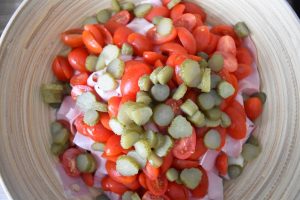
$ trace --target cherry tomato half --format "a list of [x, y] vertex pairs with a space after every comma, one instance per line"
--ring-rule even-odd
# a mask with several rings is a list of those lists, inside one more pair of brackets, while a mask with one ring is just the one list
[[121, 154], [123, 151], [123, 149], [120, 144], [121, 137], [118, 135], [113, 134], [107, 141], [106, 146], [105, 144], [104, 152], [105, 152], [107, 156], [115, 156]]
[[167, 156], [163, 158], [163, 163], [161, 167], [160, 168], [162, 174], [164, 174], [171, 166], [173, 162], [173, 154], [171, 150], [167, 155]]
[[143, 195], [142, 200], [170, 200], [170, 198], [168, 196], [164, 195], [155, 195], [153, 194], [149, 191], [148, 191]]
[[188, 200], [189, 198], [189, 192], [187, 188], [185, 186], [181, 185], [178, 184], [173, 182], [169, 182], [167, 192], [166, 194], [172, 199], [181, 200]]
[[127, 25], [129, 22], [131, 17], [129, 12], [126, 10], [124, 10], [112, 16], [109, 20], [105, 25], [105, 26], [109, 31], [110, 33], [114, 34], [115, 31], [121, 26]]
[[221, 175], [225, 176], [227, 174], [228, 166], [228, 158], [227, 154], [222, 151], [218, 156], [216, 160], [216, 161], [215, 165], [220, 174]]
[[156, 28], [157, 27], [152, 27], [154, 28], [149, 29], [147, 33], [146, 32], [147, 38], [149, 38], [153, 44], [158, 45], [163, 44], [169, 42], [171, 42], [176, 39], [177, 35], [177, 30], [173, 28], [171, 33], [165, 36], [162, 36], [157, 33]]
[[113, 39], [114, 43], [115, 44], [121, 48], [123, 44], [127, 42], [128, 36], [134, 32], [129, 28], [125, 26], [120, 26], [114, 33]]
[[137, 33], [133, 33], [129, 35], [127, 39], [127, 42], [133, 46], [134, 51], [136, 55], [141, 56], [142, 56], [145, 51], [151, 51], [153, 48], [151, 41], [145, 36], [141, 34]]
[[189, 54], [195, 54], [197, 50], [196, 43], [196, 41], [193, 35], [190, 31], [183, 27], [178, 27], [177, 30], [178, 35], [179, 39], [182, 44], [187, 50]]
[[146, 181], [147, 187], [152, 194], [157, 195], [161, 195], [165, 194], [166, 190], [167, 192], [168, 185], [168, 181], [166, 177], [164, 176], [159, 176], [158, 178], [154, 180], [146, 179]]
[[76, 148], [70, 148], [63, 153], [62, 158], [62, 164], [65, 171], [69, 176], [74, 177], [78, 177], [80, 176], [80, 172], [77, 168], [76, 165], [76, 159], [78, 155], [82, 153], [83, 152]]
[[194, 127], [193, 130], [192, 135], [188, 137], [182, 138], [176, 141], [174, 145], [173, 152], [174, 157], [178, 158], [179, 159], [186, 159], [190, 157], [195, 151], [196, 143], [196, 133]]
[[122, 98], [121, 97], [113, 96], [115, 97], [111, 97], [108, 101], [108, 113], [110, 117], [117, 117], [118, 112], [120, 103]]
[[208, 183], [208, 178], [206, 170], [205, 170], [200, 166], [199, 168], [202, 172], [202, 178], [200, 183], [195, 189], [191, 191], [193, 196], [194, 197], [198, 198], [202, 198], [207, 195], [208, 191], [208, 187], [209, 181]]
[[72, 48], [80, 47], [83, 46], [82, 34], [83, 30], [81, 29], [71, 29], [66, 31], [62, 33], [61, 34], [61, 41], [66, 45]]
[[169, 9], [163, 6], [156, 6], [152, 8], [149, 12], [144, 18], [150, 22], [152, 23], [153, 18], [157, 16], [165, 17], [169, 17], [170, 13]]
[[89, 54], [86, 49], [82, 48], [75, 48], [70, 52], [68, 56], [68, 60], [70, 64], [74, 69], [79, 71], [82, 72], [87, 72], [85, 65], [86, 59]]
[[182, 170], [188, 168], [197, 168], [199, 165], [199, 161], [185, 160], [178, 159], [174, 159], [172, 165], [175, 168], [179, 170]]
[[197, 137], [195, 152], [189, 157], [189, 159], [194, 160], [199, 160], [200, 157], [204, 155], [207, 151], [208, 150], [204, 144], [203, 138], [199, 137]]
[[105, 165], [106, 170], [108, 174], [113, 180], [123, 184], [128, 184], [132, 183], [137, 179], [137, 175], [131, 176], [122, 176], [116, 169], [116, 163], [111, 161], [107, 161]]
[[210, 27], [204, 26], [199, 26], [194, 29], [193, 34], [196, 40], [197, 48], [198, 51], [204, 51], [208, 46], [210, 41], [211, 35], [209, 28]]
[[108, 176], [107, 176], [103, 178], [101, 182], [102, 189], [105, 191], [110, 191], [115, 193], [121, 195], [127, 191], [128, 191], [128, 188], [124, 185], [115, 181], [111, 178]]
[[82, 73], [80, 73], [75, 75], [71, 78], [70, 83], [72, 86], [81, 85], [86, 85], [87, 83], [88, 77], [89, 77], [88, 73], [84, 72]]
[[202, 8], [198, 5], [194, 3], [190, 2], [185, 2], [183, 3], [185, 6], [185, 12], [194, 14], [198, 14], [200, 15], [203, 22], [207, 21], [206, 20], [207, 15], [206, 14]]
[[52, 68], [53, 72], [58, 80], [63, 81], [68, 81], [72, 77], [74, 69], [73, 71], [73, 69], [70, 65], [67, 58], [66, 58], [62, 56], [56, 56], [52, 64]]

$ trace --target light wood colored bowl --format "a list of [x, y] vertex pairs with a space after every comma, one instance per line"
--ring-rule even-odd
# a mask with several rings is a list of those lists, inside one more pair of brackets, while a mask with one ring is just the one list
[[[59, 33], [69, 28], [79, 26], [84, 17], [95, 13], [109, 4], [109, 0], [25, 0], [14, 16], [1, 38], [0, 55], [0, 85], [1, 89], [0, 102], [0, 164], [0, 170], [3, 181], [12, 198], [26, 200], [43, 199], [65, 199], [59, 180], [54, 169], [54, 158], [49, 151], [50, 139], [49, 124], [53, 115], [50, 110], [42, 101], [39, 92], [40, 84], [50, 82], [53, 78], [50, 68], [53, 57], [62, 49], [59, 39]], [[259, 158], [247, 166], [242, 176], [236, 180], [226, 184], [226, 199], [235, 200], [278, 199], [300, 199], [300, 123], [299, 108], [300, 60], [300, 27], [299, 22], [287, 3], [283, 0], [198, 0], [199, 4], [204, 7], [209, 14], [211, 23], [225, 22], [233, 24], [238, 21], [245, 21], [253, 32], [252, 37], [258, 48], [262, 89], [268, 94], [268, 99], [262, 118], [257, 122], [258, 126], [255, 133], [259, 138], [263, 147], [263, 151]]]

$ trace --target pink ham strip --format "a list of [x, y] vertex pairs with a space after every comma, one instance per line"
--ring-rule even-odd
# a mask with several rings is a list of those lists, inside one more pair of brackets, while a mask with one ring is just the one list
[[127, 23], [127, 27], [134, 31], [134, 32], [139, 33], [143, 35], [146, 35], [147, 31], [152, 28], [154, 27], [154, 25], [143, 18], [137, 18], [133, 19], [128, 25]]
[[210, 171], [214, 168], [215, 164], [215, 161], [217, 157], [219, 154], [219, 152], [217, 151], [212, 150], [208, 150], [200, 159], [199, 161], [201, 166], [205, 169], [205, 170]]
[[223, 200], [224, 196], [223, 187], [223, 180], [218, 175], [213, 172], [209, 172], [207, 173], [208, 177], [209, 185], [208, 191], [208, 195], [209, 199], [214, 200]]

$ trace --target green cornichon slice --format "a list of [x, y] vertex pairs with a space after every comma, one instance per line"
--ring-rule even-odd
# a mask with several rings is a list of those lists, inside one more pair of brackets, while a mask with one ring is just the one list
[[105, 64], [108, 64], [113, 60], [119, 57], [120, 53], [120, 49], [115, 45], [110, 44], [106, 45], [103, 49], [101, 53], [101, 55], [103, 58], [105, 62]]
[[217, 87], [217, 91], [220, 96], [225, 99], [233, 95], [235, 91], [235, 88], [231, 85], [233, 84], [231, 84], [226, 81], [221, 81], [218, 85]]
[[199, 63], [193, 60], [189, 59], [187, 59], [181, 64], [180, 71], [180, 76], [186, 85], [190, 87], [196, 87], [200, 84], [201, 80], [202, 72], [201, 72]]
[[62, 103], [51, 103], [48, 105], [52, 108], [56, 109], [60, 108], [61, 104]]
[[132, 197], [131, 195], [131, 200], [141, 200], [141, 199], [137, 193], [135, 193], [137, 192], [133, 193]]
[[202, 58], [207, 61], [209, 59], [209, 55], [207, 53], [203, 52], [199, 52], [196, 54]]
[[98, 59], [96, 64], [95, 71], [98, 71], [104, 69], [106, 66], [105, 60], [103, 56], [101, 56], [101, 53], [99, 57], [98, 55]]
[[257, 146], [260, 146], [259, 143], [258, 139], [253, 135], [251, 134], [247, 141], [247, 143]]
[[173, 29], [174, 28], [172, 19], [168, 18], [163, 18], [158, 22], [157, 26], [157, 30], [156, 28], [158, 34], [163, 37], [166, 36], [170, 35]]
[[113, 77], [111, 74], [106, 72], [102, 75], [98, 77], [98, 84], [100, 89], [104, 91], [110, 91], [114, 90], [118, 87], [118, 83]]
[[234, 29], [235, 33], [239, 36], [237, 37], [244, 38], [250, 35], [250, 33], [249, 29], [245, 23], [246, 22], [238, 22], [234, 27]]
[[211, 120], [207, 118], [206, 117], [205, 124], [206, 126], [212, 128], [217, 127], [221, 125], [221, 119], [215, 120]]
[[120, 79], [123, 75], [125, 69], [125, 65], [124, 61], [120, 60], [122, 59], [117, 58], [115, 59], [110, 63], [109, 64], [107, 67], [107, 72], [111, 74], [115, 79]]
[[109, 125], [111, 129], [114, 133], [118, 135], [122, 135], [124, 132], [125, 127], [119, 120], [115, 118], [111, 118], [109, 121]]
[[150, 155], [151, 151], [151, 147], [149, 143], [146, 139], [142, 139], [138, 141], [134, 144], [134, 147], [136, 151], [142, 158], [146, 158], [147, 159]]
[[154, 148], [157, 149], [161, 147], [165, 144], [166, 137], [163, 137], [165, 136], [159, 133], [157, 133], [157, 142]]
[[158, 139], [157, 134], [150, 130], [148, 130], [147, 132], [146, 130], [145, 137], [149, 143], [150, 147], [153, 148], [155, 147], [158, 141]]
[[201, 91], [206, 93], [210, 92], [211, 88], [211, 69], [207, 68], [203, 71], [205, 72], [203, 73], [201, 82], [198, 88], [202, 90]]
[[136, 96], [136, 102], [146, 104], [144, 105], [149, 105], [152, 101], [152, 99], [147, 92], [141, 91], [139, 91]]
[[175, 6], [181, 2], [181, 0], [171, 0], [167, 5], [168, 9], [170, 9], [170, 10]]
[[133, 55], [133, 48], [130, 44], [126, 43], [125, 42], [122, 46], [121, 50], [121, 54], [124, 55], [129, 55], [129, 56]]
[[196, 112], [197, 110], [198, 112], [198, 107], [192, 100], [188, 99], [180, 106], [180, 107], [183, 112], [189, 116], [191, 116], [195, 114]]
[[68, 142], [70, 133], [69, 132], [67, 129], [64, 128], [60, 130], [53, 138], [53, 143], [60, 145], [63, 145], [67, 143]]
[[62, 84], [58, 84], [55, 83], [51, 84], [43, 84], [41, 87], [41, 92], [43, 99], [44, 102], [48, 104], [50, 104], [61, 103], [63, 98], [64, 90], [64, 88]]
[[158, 168], [163, 164], [163, 159], [154, 153], [152, 152], [149, 157], [148, 160], [148, 161], [153, 167]]
[[172, 97], [173, 99], [178, 100], [182, 98], [183, 98], [186, 93], [188, 88], [187, 87], [185, 84], [181, 84], [176, 90]]
[[76, 104], [80, 109], [81, 111], [86, 112], [86, 111], [94, 109], [93, 108], [93, 106], [97, 100], [96, 101], [96, 97], [93, 93], [89, 92], [84, 92], [86, 93], [83, 93], [77, 97]]
[[139, 18], [142, 18], [149, 13], [152, 8], [152, 5], [148, 3], [144, 3], [146, 4], [141, 4], [135, 7], [134, 12], [135, 16]]
[[170, 88], [166, 85], [156, 84], [151, 88], [151, 92], [152, 96], [156, 101], [160, 102], [164, 101], [169, 97], [170, 93]]
[[242, 156], [244, 157], [245, 161], [250, 162], [256, 158], [257, 158], [261, 151], [261, 148], [257, 146], [247, 143], [243, 145]]
[[143, 133], [144, 131], [144, 129], [140, 126], [137, 125], [133, 123], [131, 124], [129, 124], [125, 126], [125, 131], [135, 131], [139, 133]]
[[241, 167], [244, 167], [244, 159], [242, 155], [241, 154], [237, 157], [230, 157], [229, 155], [228, 160], [228, 165], [237, 165]]
[[76, 158], [76, 165], [77, 169], [81, 172], [89, 172], [92, 167], [92, 162], [96, 162], [95, 161], [92, 155], [87, 153], [85, 153], [78, 155]]
[[229, 165], [228, 168], [228, 174], [231, 179], [235, 179], [239, 177], [241, 174], [243, 170], [243, 168], [241, 166], [237, 165]]
[[169, 134], [174, 138], [177, 139], [187, 137], [191, 135], [192, 135], [193, 130], [192, 126], [190, 122], [186, 120], [186, 118], [180, 115], [179, 115], [175, 118], [174, 118], [169, 128], [168, 129]]
[[204, 139], [204, 145], [209, 149], [214, 150], [218, 149], [221, 145], [221, 137], [220, 133], [216, 130], [212, 129], [213, 130], [210, 130], [205, 134]]
[[96, 67], [96, 62], [97, 64], [98, 57], [93, 55], [89, 55], [86, 59], [85, 65], [86, 69], [90, 72], [94, 72]]
[[163, 17], [161, 16], [156, 16], [152, 19], [152, 23], [155, 25], [157, 25], [162, 18], [163, 20]]
[[189, 169], [184, 169], [180, 174], [180, 179], [186, 187], [193, 190], [194, 189], [198, 186], [202, 178], [202, 172], [197, 168], [187, 168]]
[[96, 151], [100, 151], [103, 152], [105, 147], [105, 144], [104, 143], [96, 142], [91, 145], [92, 150]]
[[221, 96], [220, 98], [220, 95], [214, 90], [212, 90], [208, 93], [214, 98], [215, 106], [220, 106], [223, 100]]
[[95, 200], [110, 200], [105, 194], [101, 194], [97, 196]]
[[116, 170], [123, 176], [132, 176], [138, 174], [139, 169], [139, 165], [137, 161], [133, 158], [129, 156], [123, 155], [124, 156], [119, 156], [119, 157], [116, 162]]
[[94, 110], [89, 110], [84, 113], [84, 117], [83, 119], [84, 123], [90, 126], [94, 126], [95, 125], [99, 122], [100, 116], [98, 112]]
[[160, 126], [166, 126], [170, 124], [173, 119], [175, 114], [174, 113], [173, 109], [169, 105], [163, 104], [158, 104], [154, 109], [153, 118], [154, 122]]
[[68, 142], [63, 145], [52, 143], [51, 146], [51, 153], [57, 156], [63, 153], [69, 146], [69, 142]]
[[231, 124], [231, 120], [229, 116], [224, 112], [222, 112], [221, 117], [221, 126], [224, 128], [226, 128], [230, 126]]
[[250, 96], [253, 97], [258, 97], [264, 105], [267, 99], [267, 95], [263, 92], [256, 92], [258, 93], [254, 93], [254, 94]]
[[133, 120], [131, 120], [127, 113], [128, 108], [132, 105], [136, 103], [130, 101], [125, 103], [120, 106], [117, 118], [119, 122], [127, 126], [128, 125], [132, 124], [133, 122], [134, 124]]
[[122, 134], [120, 143], [122, 147], [122, 148], [127, 149], [131, 148], [140, 138], [140, 134], [134, 131], [126, 131], [126, 132]]
[[222, 79], [219, 75], [215, 74], [212, 74], [211, 77], [211, 88], [213, 88], [213, 89], [217, 87], [217, 86], [222, 80]]
[[134, 3], [130, 2], [123, 2], [125, 3], [121, 3], [121, 8], [122, 10], [133, 11], [135, 7]]
[[168, 171], [166, 172], [166, 176], [169, 181], [172, 182], [176, 181], [179, 177], [179, 175], [178, 171], [174, 168], [172, 168], [168, 169]]
[[160, 157], [165, 157], [169, 152], [173, 146], [174, 144], [174, 140], [173, 142], [172, 138], [167, 135], [164, 136], [165, 140], [164, 138], [164, 143], [157, 148], [155, 148], [155, 153]]
[[206, 69], [208, 66], [208, 62], [204, 59], [199, 62], [201, 70], [202, 69]]
[[215, 100], [213, 96], [211, 94], [207, 93], [203, 93], [199, 95], [197, 100], [199, 107], [203, 110], [208, 110], [212, 109], [215, 105]]
[[83, 25], [96, 24], [98, 24], [97, 18], [93, 16], [92, 16], [85, 18], [83, 22]]
[[198, 110], [198, 111], [195, 112], [192, 116], [188, 117], [188, 120], [193, 123], [196, 127], [202, 127], [206, 125], [205, 115], [202, 112]]
[[100, 112], [108, 112], [108, 105], [104, 103], [100, 102], [96, 102], [92, 105], [92, 109], [93, 109]]
[[144, 107], [138, 107], [134, 109], [130, 109], [130, 115], [129, 115], [132, 120], [138, 125], [143, 125], [147, 123], [150, 119], [153, 113], [151, 108], [146, 106], [142, 106]]
[[153, 84], [157, 84], [158, 82], [157, 76], [159, 73], [163, 68], [164, 67], [157, 67], [155, 70], [154, 69], [150, 75], [150, 80], [151, 80]]
[[166, 66], [162, 68], [157, 75], [157, 79], [160, 84], [164, 85], [168, 83], [172, 78], [174, 70], [173, 68], [169, 66]]
[[209, 110], [206, 111], [206, 115], [209, 119], [214, 121], [220, 119], [222, 114], [222, 111], [218, 108], [214, 107], [216, 108], [213, 108]]
[[224, 58], [221, 54], [217, 53], [215, 54], [210, 58], [208, 62], [209, 68], [211, 68], [212, 71], [217, 72], [221, 71], [224, 65]]
[[132, 195], [135, 193], [131, 191], [126, 191], [122, 196], [122, 200], [132, 200]]
[[110, 18], [112, 14], [111, 10], [107, 9], [104, 9], [100, 11], [96, 14], [96, 17], [99, 23], [105, 24]]
[[111, 0], [111, 7], [113, 11], [118, 12], [122, 9], [121, 8], [120, 4], [118, 0]]
[[151, 89], [152, 83], [150, 79], [150, 76], [148, 75], [144, 75], [140, 77], [138, 83], [138, 87], [139, 85], [140, 90], [145, 91], [149, 91]]
[[54, 121], [56, 122], [52, 122], [50, 125], [50, 130], [53, 137], [60, 132], [63, 128], [62, 124], [58, 122]]
[[145, 167], [147, 162], [147, 159], [142, 157], [134, 150], [129, 152], [128, 151], [127, 156], [129, 156], [136, 160], [139, 165], [140, 170], [141, 169]]

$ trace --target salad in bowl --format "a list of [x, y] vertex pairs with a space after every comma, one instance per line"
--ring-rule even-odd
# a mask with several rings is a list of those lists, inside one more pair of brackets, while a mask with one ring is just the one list
[[52, 70], [58, 82], [41, 85], [41, 93], [45, 102], [57, 110], [56, 120], [50, 124], [52, 137], [51, 152], [58, 157], [57, 170], [61, 178], [66, 196], [70, 198], [90, 195], [97, 199], [152, 200], [156, 199], [169, 200], [207, 199], [219, 200], [223, 199], [223, 181], [229, 181], [241, 175], [244, 167], [259, 155], [261, 148], [258, 141], [252, 134], [255, 127], [254, 121], [261, 115], [267, 97], [260, 89], [260, 81], [257, 66], [257, 55], [255, 46], [250, 37], [251, 32], [243, 21], [234, 25], [222, 24], [212, 26], [206, 23], [207, 14], [199, 5], [182, 0], [142, 1], [136, 5], [129, 2], [121, 3], [116, 0], [111, 0], [111, 7], [100, 10], [96, 15], [86, 18], [83, 26], [67, 30], [61, 34], [61, 40], [68, 48], [53, 59]]

